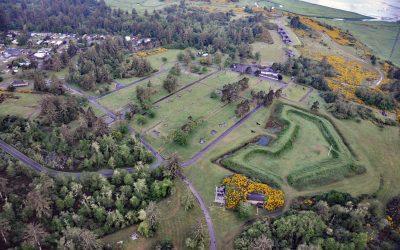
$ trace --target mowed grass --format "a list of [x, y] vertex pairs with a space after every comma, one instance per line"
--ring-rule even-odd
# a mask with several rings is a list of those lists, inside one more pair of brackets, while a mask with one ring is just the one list
[[[164, 96], [168, 95], [168, 93], [163, 87], [163, 82], [166, 78], [168, 74], [168, 70], [162, 73], [154, 76], [130, 86], [102, 97], [99, 102], [106, 107], [114, 111], [119, 110], [130, 102], [138, 104], [138, 101], [136, 97], [136, 90], [138, 86], [146, 87], [150, 81], [152, 87], [154, 88], [156, 92], [152, 97], [152, 101], [155, 101]], [[182, 87], [201, 78], [201, 75], [191, 74], [182, 74], [178, 79], [179, 87]]]
[[0, 104], [0, 115], [15, 115], [27, 118], [32, 118], [36, 116], [40, 113], [40, 102], [43, 96], [39, 94], [23, 93], [13, 93], [19, 99], [9, 98], [4, 101], [4, 102]]
[[[123, 249], [152, 249], [157, 242], [168, 238], [172, 240], [173, 244], [176, 249], [185, 249], [185, 239], [191, 231], [191, 230], [200, 220], [204, 225], [205, 233], [208, 235], [207, 227], [201, 210], [194, 197], [193, 197], [195, 204], [194, 208], [186, 212], [181, 204], [181, 197], [188, 192], [190, 192], [183, 182], [177, 180], [174, 193], [168, 198], [163, 200], [157, 204], [160, 217], [159, 226], [155, 236], [151, 238], [146, 238], [139, 236], [140, 238], [134, 241], [130, 239], [131, 234], [136, 231], [137, 225], [126, 228], [109, 235], [102, 238], [102, 242], [115, 246], [117, 241], [123, 241]], [[205, 242], [209, 242], [207, 238]]]
[[396, 37], [397, 33], [399, 29], [399, 24], [392, 22], [380, 22], [376, 21], [372, 22], [350, 21], [340, 21], [324, 19], [318, 19], [321, 21], [333, 26], [337, 26], [343, 30], [347, 30], [357, 39], [372, 49], [377, 56], [387, 60], [391, 61], [398, 66], [400, 66], [400, 44], [398, 43], [393, 54], [391, 58], [390, 56]]
[[[268, 146], [260, 146], [256, 144], [252, 144], [240, 150], [228, 159], [228, 161], [224, 160], [224, 166], [246, 174], [254, 178], [259, 178], [265, 181], [271, 180], [275, 184], [286, 185], [286, 179], [301, 181], [302, 185], [294, 183], [289, 183], [299, 189], [308, 189], [337, 181], [337, 177], [333, 178], [330, 174], [329, 169], [341, 169], [340, 166], [352, 163], [353, 159], [347, 147], [336, 132], [334, 127], [326, 120], [316, 116], [299, 110], [289, 106], [284, 106], [281, 117], [289, 122], [287, 129], [280, 133], [277, 139]], [[320, 181], [315, 179], [314, 171], [318, 172], [318, 178], [325, 178], [326, 181]], [[325, 130], [317, 123], [319, 122], [327, 129]], [[288, 141], [291, 141], [290, 146], [286, 145]], [[329, 141], [327, 136], [329, 136], [333, 141]], [[296, 172], [296, 177], [292, 174]], [[334, 152], [330, 150], [331, 146]], [[237, 166], [232, 164], [240, 164]], [[321, 171], [325, 170], [329, 172]]]
[[308, 89], [307, 87], [301, 85], [295, 84], [291, 84], [286, 88], [285, 88], [283, 92], [284, 96], [285, 97], [293, 101], [298, 101], [307, 93]]
[[[139, 126], [134, 120], [133, 125], [141, 131], [153, 146], [155, 146], [160, 152], [166, 156], [172, 153], [177, 152], [183, 159], [187, 159], [202, 148], [221, 133], [238, 120], [234, 112], [236, 105], [234, 103], [227, 105], [223, 103], [218, 99], [214, 99], [210, 98], [210, 93], [218, 89], [221, 89], [224, 84], [236, 82], [242, 78], [238, 73], [229, 72], [219, 72], [184, 90], [157, 104], [156, 113], [156, 117], [143, 126]], [[180, 146], [173, 143], [170, 137], [173, 131], [179, 128], [186, 123], [189, 116], [193, 117], [193, 119], [199, 119], [204, 121], [191, 135], [187, 146]], [[204, 145], [199, 143], [202, 137], [205, 141]], [[216, 134], [211, 134], [211, 130], [215, 130]]]

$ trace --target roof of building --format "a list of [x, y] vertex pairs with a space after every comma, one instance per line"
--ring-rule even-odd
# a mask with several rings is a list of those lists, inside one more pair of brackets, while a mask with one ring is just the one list
[[251, 193], [247, 195], [247, 199], [253, 201], [265, 201], [265, 198], [266, 196], [262, 194], [255, 193]]

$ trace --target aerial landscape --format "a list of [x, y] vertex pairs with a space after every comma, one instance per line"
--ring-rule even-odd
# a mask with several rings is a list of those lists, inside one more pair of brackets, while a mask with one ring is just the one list
[[1, 0], [0, 5], [0, 249], [357, 249], [400, 249], [400, 2], [393, 0], [259, 0]]

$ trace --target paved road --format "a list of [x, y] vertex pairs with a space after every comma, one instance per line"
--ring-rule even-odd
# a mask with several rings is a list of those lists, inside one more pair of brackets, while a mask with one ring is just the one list
[[181, 163], [182, 168], [183, 167], [187, 167], [193, 164], [198, 160], [207, 152], [212, 148], [224, 138], [246, 121], [248, 119], [263, 106], [258, 106], [244, 116], [233, 125], [225, 131], [210, 143], [204, 148], [195, 154], [192, 158], [185, 162]]
[[201, 196], [194, 187], [193, 185], [186, 177], [182, 175], [181, 177], [183, 181], [189, 188], [197, 200], [204, 215], [209, 232], [210, 242], [210, 249], [212, 250], [216, 250], [217, 248], [215, 233], [213, 223], [207, 207], [204, 201]]

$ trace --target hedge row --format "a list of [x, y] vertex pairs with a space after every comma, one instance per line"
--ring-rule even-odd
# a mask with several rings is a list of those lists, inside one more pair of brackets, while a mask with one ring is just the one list
[[291, 173], [287, 178], [289, 184], [298, 190], [303, 190], [310, 187], [325, 185], [335, 182], [343, 180], [345, 178], [353, 177], [353, 176], [362, 174], [366, 172], [366, 168], [360, 165], [352, 163], [341, 165], [339, 164], [335, 166], [327, 167], [323, 167], [320, 165], [313, 165]]
[[225, 158], [220, 162], [222, 166], [230, 170], [235, 173], [239, 173], [244, 175], [255, 181], [265, 183], [274, 188], [280, 188], [280, 184], [277, 182], [282, 181], [281, 177], [267, 170], [263, 171], [258, 171], [245, 166], [238, 163], [229, 158]]

